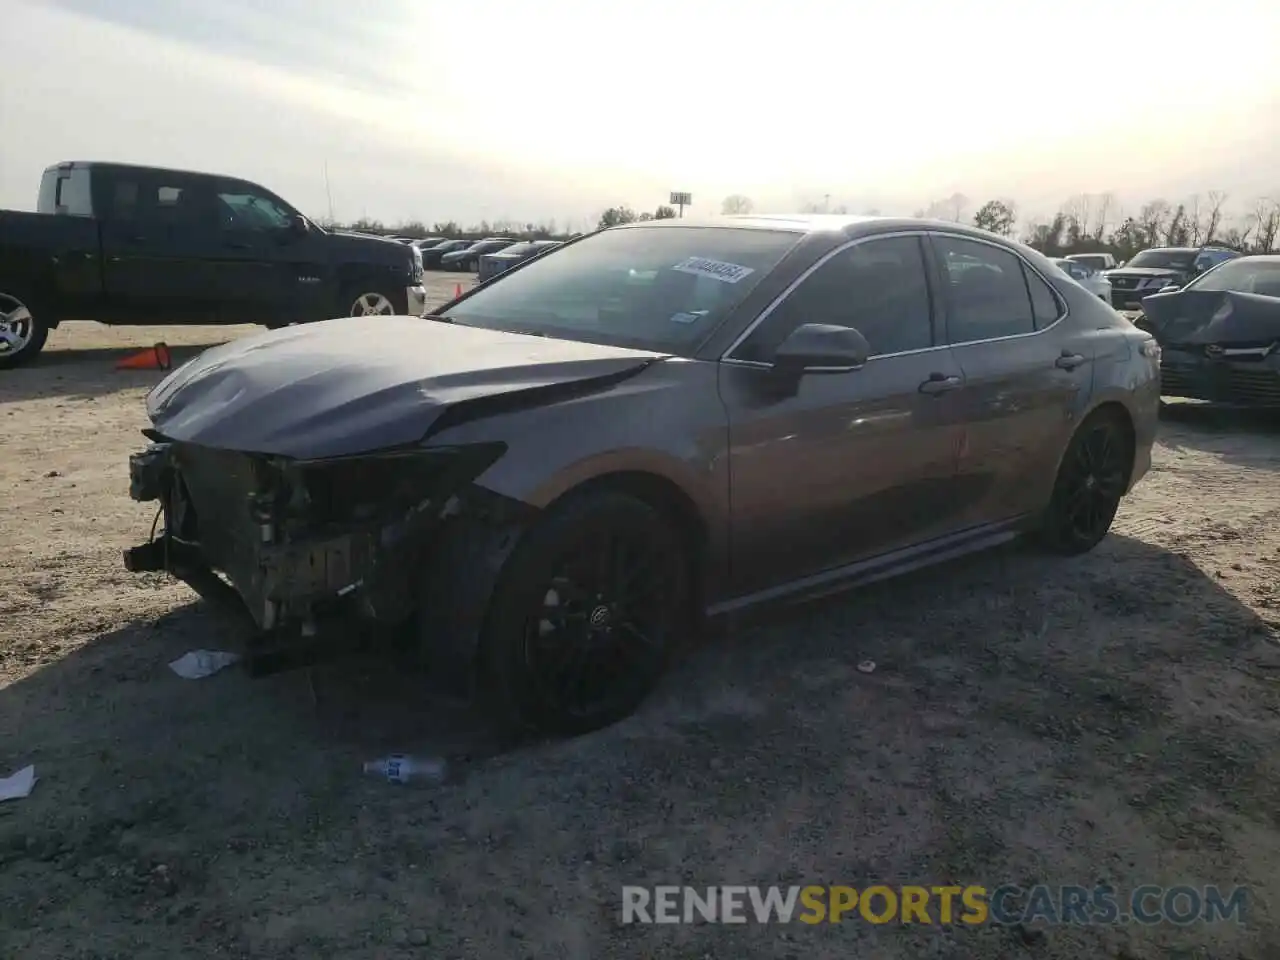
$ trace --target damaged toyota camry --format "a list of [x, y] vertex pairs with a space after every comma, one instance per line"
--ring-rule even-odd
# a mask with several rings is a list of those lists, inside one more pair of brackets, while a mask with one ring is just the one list
[[1173, 288], [1142, 299], [1142, 313], [1134, 323], [1152, 334], [1162, 347], [1162, 389], [1163, 395], [1271, 409], [1280, 408], [1280, 255], [1255, 255], [1229, 260], [1199, 276], [1181, 289]]
[[597, 729], [633, 712], [704, 617], [731, 614], [764, 602], [801, 600], [995, 545], [1029, 532], [1060, 553], [1086, 552], [1105, 536], [1122, 498], [1149, 468], [1159, 401], [1159, 346], [1031, 249], [958, 224], [888, 218], [759, 216], [630, 224], [579, 238], [451, 301], [430, 317], [334, 321], [274, 331], [212, 348], [169, 375], [147, 398], [149, 447], [130, 458], [131, 496], [158, 505], [158, 533], [124, 554], [129, 570], [166, 570], [207, 595], [231, 595], [253, 615], [261, 643], [383, 624], [407, 629], [433, 670], [478, 693], [523, 726], [566, 735]]

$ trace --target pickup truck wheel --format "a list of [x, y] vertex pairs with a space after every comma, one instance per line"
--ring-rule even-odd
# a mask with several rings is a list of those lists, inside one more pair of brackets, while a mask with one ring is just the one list
[[48, 328], [36, 319], [26, 305], [16, 297], [0, 292], [0, 369], [18, 366], [35, 358], [43, 348], [48, 334]]
[[391, 316], [404, 311], [398, 311], [395, 300], [391, 295], [373, 290], [365, 290], [357, 287], [352, 296], [346, 299], [349, 304], [348, 316]]

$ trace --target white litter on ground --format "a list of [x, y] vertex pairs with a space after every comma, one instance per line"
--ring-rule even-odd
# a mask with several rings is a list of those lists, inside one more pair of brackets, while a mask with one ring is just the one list
[[169, 667], [180, 677], [191, 680], [204, 678], [216, 673], [237, 662], [241, 658], [238, 654], [222, 651], [197, 650], [189, 652], [169, 663]]
[[861, 672], [865, 674], [873, 673], [876, 669], [876, 665], [875, 661], [868, 659], [857, 664], [857, 669]]
[[9, 776], [0, 780], [0, 802], [4, 801], [24, 798], [29, 795], [38, 779], [35, 775], [33, 764], [28, 766]]

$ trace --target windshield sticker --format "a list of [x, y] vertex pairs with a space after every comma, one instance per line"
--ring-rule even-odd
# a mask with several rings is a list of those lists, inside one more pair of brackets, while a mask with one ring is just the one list
[[676, 271], [701, 276], [709, 277], [727, 283], [737, 283], [754, 272], [755, 269], [731, 263], [698, 257], [691, 257], [671, 268]]
[[675, 313], [670, 319], [671, 322], [683, 324], [688, 324], [695, 323], [705, 317], [708, 311], [685, 312]]

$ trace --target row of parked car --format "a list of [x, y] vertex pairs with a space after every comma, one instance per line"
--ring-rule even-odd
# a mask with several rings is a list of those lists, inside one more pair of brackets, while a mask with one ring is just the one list
[[1204, 246], [1200, 247], [1158, 247], [1141, 251], [1127, 262], [1118, 263], [1112, 254], [1103, 252], [1071, 254], [1061, 258], [1054, 258], [1054, 262], [1080, 284], [1131, 319], [1140, 315], [1143, 298], [1171, 286], [1180, 286], [1224, 262], [1242, 256], [1236, 251], [1224, 247]]
[[386, 238], [413, 246], [421, 253], [424, 269], [477, 272], [479, 281], [486, 280], [517, 264], [562, 245], [562, 241], [546, 240], [523, 241], [506, 237], [490, 237], [477, 240], [451, 239], [443, 237], [431, 237], [420, 239], [396, 236]]

